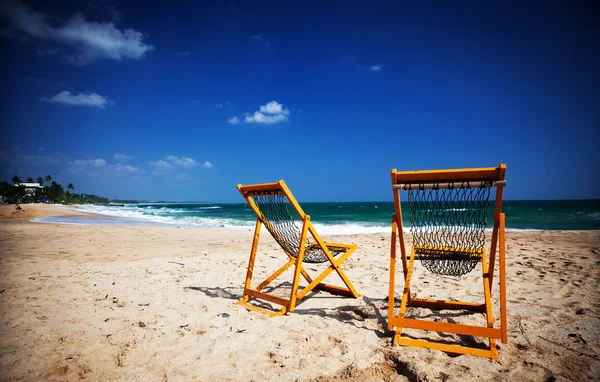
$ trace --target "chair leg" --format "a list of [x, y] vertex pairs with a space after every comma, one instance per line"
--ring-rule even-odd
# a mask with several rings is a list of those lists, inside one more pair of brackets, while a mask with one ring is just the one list
[[[410, 298], [410, 284], [414, 267], [415, 253], [413, 248], [410, 255], [399, 314], [396, 318], [393, 312], [394, 306], [390, 304], [388, 315], [388, 325], [395, 328], [393, 343], [399, 345], [426, 348], [443, 351], [449, 353], [466, 354], [484, 357], [494, 360], [498, 359], [496, 347], [496, 339], [501, 337], [501, 330], [494, 329], [489, 284], [485, 254], [482, 255], [483, 283], [485, 299], [485, 304], [478, 304], [463, 302]], [[406, 310], [407, 306], [413, 306], [412, 301], [414, 301], [414, 306], [420, 306], [432, 309], [466, 309], [486, 313], [486, 327], [469, 327], [464, 325], [413, 319], [405, 319]], [[432, 330], [443, 332], [468, 334], [473, 331], [481, 336], [485, 335], [489, 340], [489, 349], [483, 349], [433, 342], [425, 340], [416, 340], [402, 337], [403, 325], [410, 328], [421, 330]], [[480, 332], [485, 329], [485, 333]]]
[[[402, 319], [405, 317], [406, 308], [409, 303], [410, 293], [410, 285], [413, 269], [415, 257], [414, 247], [411, 251], [410, 260], [407, 267], [406, 279], [405, 280], [403, 292], [399, 314], [399, 318]], [[394, 343], [400, 344], [402, 330], [402, 326], [397, 326], [394, 338]]]
[[302, 269], [302, 264], [305, 251], [306, 242], [308, 230], [309, 218], [308, 216], [305, 216], [300, 238], [298, 255], [296, 261], [296, 265], [292, 285], [291, 295], [288, 308], [288, 312], [293, 312], [295, 308], [296, 303], [298, 296], [297, 289], [298, 291], [299, 280]]
[[[261, 223], [260, 219], [257, 219], [255, 226], [254, 236], [251, 249], [246, 278], [245, 282], [244, 291], [250, 288], [256, 256], [259, 240], [261, 227]], [[244, 293], [242, 300], [246, 299], [246, 302], [248, 296]]]
[[[487, 328], [493, 328], [493, 321], [494, 323], [491, 301], [491, 294], [490, 281], [488, 269], [486, 262], [486, 255], [485, 250], [482, 255], [482, 275], [485, 303]], [[491, 353], [490, 358], [494, 360], [498, 358], [496, 346], [496, 338], [489, 338], [489, 346]]]
[[397, 225], [395, 217], [395, 213], [392, 217], [391, 247], [390, 250], [390, 262], [389, 269], [390, 275], [389, 279], [388, 302], [388, 330], [392, 330], [393, 328], [392, 322], [391, 322], [395, 312], [395, 280], [396, 252], [396, 245]]
[[505, 247], [505, 215], [503, 212], [500, 216], [499, 242], [500, 240], [499, 257], [499, 265], [500, 311], [500, 316], [502, 336], [501, 340], [505, 345], [508, 341], [507, 328], [506, 293], [506, 280]]

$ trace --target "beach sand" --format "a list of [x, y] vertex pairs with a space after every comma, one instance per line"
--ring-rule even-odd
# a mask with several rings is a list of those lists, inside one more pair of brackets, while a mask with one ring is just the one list
[[[427, 381], [490, 380], [527, 381], [599, 380], [600, 372], [600, 231], [549, 231], [507, 232], [507, 280], [509, 344], [498, 343], [499, 361], [465, 355], [453, 356], [427, 349], [393, 346], [386, 322], [390, 234], [326, 236], [331, 241], [357, 243], [360, 247], [342, 266], [361, 296], [358, 300], [317, 292], [299, 303], [294, 313], [272, 319], [233, 304], [241, 297], [253, 232], [171, 227], [94, 226], [30, 223], [32, 217], [79, 213], [63, 206], [24, 205], [23, 217], [13, 216], [14, 206], [0, 207], [0, 380], [37, 380], [218, 381], [287, 380], [310, 381]], [[479, 269], [461, 278], [434, 277], [417, 262], [411, 290], [422, 297], [454, 298], [483, 301]], [[264, 230], [259, 248], [254, 279], [260, 281], [283, 264], [286, 258]], [[458, 322], [484, 324], [482, 314], [460, 315], [442, 315]], [[279, 294], [290, 289], [291, 276], [288, 272], [280, 278]], [[415, 337], [440, 338], [438, 334], [406, 331]], [[498, 316], [498, 289], [495, 285], [493, 298]], [[463, 336], [462, 344], [485, 341]], [[396, 285], [396, 295], [399, 300], [403, 285]], [[335, 273], [327, 280], [340, 284]]]

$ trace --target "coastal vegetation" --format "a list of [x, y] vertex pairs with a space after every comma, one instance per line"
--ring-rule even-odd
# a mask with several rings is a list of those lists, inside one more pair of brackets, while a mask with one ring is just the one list
[[19, 201], [24, 203], [33, 202], [61, 203], [72, 204], [107, 204], [110, 199], [89, 194], [79, 194], [72, 192], [75, 188], [72, 183], [68, 183], [66, 189], [49, 175], [42, 177], [38, 177], [34, 182], [34, 178], [28, 177], [24, 183], [18, 175], [12, 177], [12, 183], [6, 182], [0, 182], [0, 196], [4, 203], [15, 203]]

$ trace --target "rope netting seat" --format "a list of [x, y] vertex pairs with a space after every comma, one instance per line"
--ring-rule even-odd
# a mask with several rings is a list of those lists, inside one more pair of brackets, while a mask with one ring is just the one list
[[[251, 198], [259, 208], [264, 225], [273, 237], [290, 256], [297, 257], [300, 245], [301, 229], [291, 213], [293, 209], [286, 195], [282, 194], [280, 190], [275, 189], [273, 190], [265, 190], [254, 192], [248, 192], [247, 196]], [[329, 261], [320, 246], [307, 240], [303, 261], [307, 263], [321, 263]], [[327, 245], [333, 257], [346, 252], [346, 248]]]
[[415, 252], [424, 267], [435, 274], [453, 276], [460, 276], [468, 273], [473, 270], [481, 259], [485, 244], [485, 230], [487, 222], [491, 182], [460, 182], [444, 184], [443, 188], [434, 183], [427, 187], [423, 184], [409, 184], [401, 187], [408, 192], [409, 214], [411, 226], [410, 231], [412, 235]]

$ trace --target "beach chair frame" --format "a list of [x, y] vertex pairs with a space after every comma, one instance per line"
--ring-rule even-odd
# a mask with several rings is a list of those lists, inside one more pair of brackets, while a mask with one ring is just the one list
[[[310, 216], [306, 215], [284, 182], [280, 180], [280, 182], [249, 185], [236, 185], [239, 191], [257, 216], [247, 273], [244, 287], [243, 298], [236, 303], [247, 309], [269, 315], [270, 317], [279, 316], [295, 310], [296, 304], [314, 289], [323, 290], [335, 294], [358, 298], [359, 295], [341, 268], [341, 264], [357, 249], [357, 245], [327, 242], [322, 240], [310, 220]], [[261, 192], [283, 195], [287, 198], [302, 223], [299, 249], [297, 254], [289, 253], [284, 247], [280, 245], [288, 258], [288, 262], [261, 283], [255, 288], [251, 287], [253, 273], [259, 241], [261, 226], [267, 223], [258, 205], [253, 201], [251, 196]], [[326, 261], [331, 265], [313, 279], [303, 268], [303, 261], [309, 233], [327, 258]], [[292, 266], [295, 266], [290, 297], [286, 299], [263, 292], [262, 290]], [[265, 300], [283, 307], [278, 311], [268, 310], [248, 303], [251, 298]], [[335, 270], [347, 288], [320, 282]], [[300, 275], [307, 281], [308, 285], [298, 292]], [[338, 252], [343, 251], [335, 259], [329, 248], [335, 248]]]
[[[391, 173], [395, 212], [392, 218], [392, 226], [390, 260], [390, 274], [388, 316], [388, 327], [391, 331], [395, 326], [394, 344], [434, 349], [449, 353], [467, 354], [489, 358], [495, 360], [499, 358], [496, 348], [496, 339], [501, 339], [502, 343], [507, 343], [505, 232], [505, 214], [501, 212], [503, 189], [506, 184], [505, 177], [506, 166], [502, 164], [495, 168], [478, 168], [447, 170], [417, 171], [398, 172], [394, 168]], [[421, 298], [411, 295], [410, 287], [415, 257], [415, 246], [411, 248], [408, 259], [405, 243], [400, 200], [400, 190], [417, 185], [421, 187], [458, 187], [465, 182], [482, 182], [489, 182], [490, 187], [496, 187], [496, 194], [489, 264], [486, 261], [486, 253], [484, 249], [481, 258], [483, 287], [485, 299], [483, 303], [477, 303]], [[405, 317], [407, 307], [421, 307], [436, 310], [448, 309], [467, 310], [484, 313], [486, 319], [486, 327], [443, 322], [436, 322], [420, 319]], [[402, 332], [403, 328], [424, 330], [476, 336], [489, 338], [489, 349], [484, 349], [403, 337]], [[497, 249], [499, 253], [500, 328], [495, 328], [491, 300], [492, 285]], [[400, 246], [404, 285], [399, 313], [395, 316], [395, 278], [397, 239]]]

